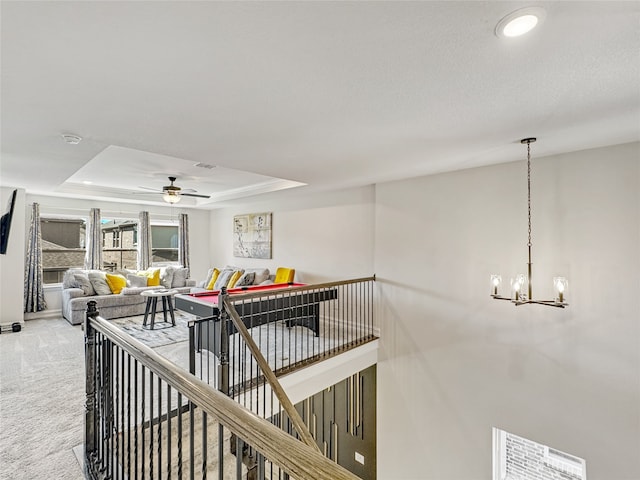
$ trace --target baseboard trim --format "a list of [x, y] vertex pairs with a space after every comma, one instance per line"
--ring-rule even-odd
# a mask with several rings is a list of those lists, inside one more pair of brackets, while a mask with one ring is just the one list
[[23, 315], [24, 321], [40, 319], [58, 318], [62, 316], [61, 309], [53, 309], [51, 310], [45, 310], [38, 312], [28, 312]]

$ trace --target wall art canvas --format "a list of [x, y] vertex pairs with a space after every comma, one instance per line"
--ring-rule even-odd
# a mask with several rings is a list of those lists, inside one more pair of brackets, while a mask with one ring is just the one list
[[272, 259], [271, 242], [271, 225], [272, 213], [254, 213], [234, 216], [234, 237], [233, 248], [235, 257], [267, 259]]

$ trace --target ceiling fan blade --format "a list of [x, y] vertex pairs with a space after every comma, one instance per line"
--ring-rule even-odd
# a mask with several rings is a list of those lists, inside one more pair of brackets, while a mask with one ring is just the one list
[[195, 194], [187, 193], [182, 193], [179, 195], [187, 197], [210, 198], [210, 196], [208, 195]]
[[130, 192], [134, 195], [161, 195], [164, 193], [159, 191], [155, 191], [153, 192]]
[[158, 193], [162, 193], [161, 192], [158, 188], [154, 188], [142, 186], [138, 186], [138, 188], [144, 189], [146, 190], [150, 190], [154, 191]]
[[189, 188], [185, 188], [187, 189], [181, 189], [181, 193], [197, 193], [197, 190]]

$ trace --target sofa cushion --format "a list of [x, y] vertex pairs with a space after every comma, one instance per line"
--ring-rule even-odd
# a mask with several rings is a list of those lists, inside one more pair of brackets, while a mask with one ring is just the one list
[[241, 270], [223, 269], [220, 273], [214, 285], [214, 290], [219, 290], [223, 287], [227, 287], [231, 279], [236, 272], [240, 272], [239, 276], [244, 272]]
[[172, 283], [175, 269], [175, 267], [171, 266], [165, 266], [160, 268], [160, 283], [163, 287], [167, 288], [171, 288]]
[[88, 273], [88, 277], [97, 295], [110, 295], [113, 293], [107, 284], [105, 274], [101, 272], [91, 271]]
[[147, 286], [160, 286], [160, 268], [150, 268], [144, 271], [140, 271], [136, 272], [136, 274], [147, 278]]
[[242, 275], [244, 274], [244, 270], [238, 270], [234, 271], [227, 284], [227, 288], [233, 288], [236, 286], [237, 282]]
[[220, 271], [216, 268], [214, 268], [211, 275], [210, 279], [204, 287], [208, 290], [213, 290], [218, 277], [220, 273]]
[[83, 291], [85, 296], [90, 296], [95, 295], [95, 291], [89, 279], [88, 274], [81, 272], [77, 272], [72, 274], [75, 282], [76, 288], [81, 288]]
[[105, 273], [105, 279], [110, 289], [112, 294], [119, 294], [123, 288], [127, 286], [127, 279], [123, 276], [119, 274], [115, 274]]
[[128, 285], [131, 287], [147, 287], [147, 277], [138, 275], [136, 274], [128, 274], [127, 277]]
[[189, 275], [189, 269], [185, 267], [174, 268], [173, 275], [173, 279], [171, 284], [171, 288], [182, 287], [186, 286], [187, 279]]
[[269, 279], [270, 273], [269, 269], [267, 268], [248, 268], [244, 270], [246, 271], [244, 272], [251, 272], [255, 273], [255, 277], [253, 283], [254, 285], [258, 285], [265, 281], [265, 280]]
[[255, 277], [255, 272], [244, 272], [239, 278], [233, 287], [237, 287], [248, 286], [253, 285], [253, 284]]
[[78, 285], [74, 277], [74, 274], [81, 273], [81, 269], [74, 269], [70, 268], [64, 273], [62, 285], [62, 289], [74, 288], [78, 288]]

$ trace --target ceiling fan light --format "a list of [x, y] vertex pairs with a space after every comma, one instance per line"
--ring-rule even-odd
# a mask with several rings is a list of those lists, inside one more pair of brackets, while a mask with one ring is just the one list
[[163, 196], [164, 201], [168, 203], [173, 204], [177, 203], [180, 201], [180, 197], [178, 194], [166, 193]]

